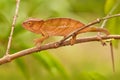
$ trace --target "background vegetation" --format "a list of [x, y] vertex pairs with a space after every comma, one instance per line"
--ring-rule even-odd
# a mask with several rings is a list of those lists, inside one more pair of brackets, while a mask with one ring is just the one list
[[[114, 49], [115, 54], [116, 73], [113, 73], [112, 70], [111, 60], [109, 46], [107, 46], [103, 47], [100, 43], [101, 42], [94, 42], [82, 44], [78, 44], [73, 46], [64, 47], [56, 49], [48, 50], [36, 53], [26, 56], [20, 58], [13, 61], [13, 62], [5, 64], [0, 66], [0, 80], [53, 80], [119, 80], [120, 70], [119, 65], [120, 67], [120, 53], [119, 55], [120, 50], [118, 46], [119, 46], [119, 42], [115, 41], [115, 46], [118, 47]], [[105, 16], [109, 14], [113, 14], [118, 13], [120, 12], [120, 1], [118, 0], [21, 0], [19, 12], [14, 34], [13, 36], [13, 40], [11, 48], [11, 54], [18, 51], [28, 48], [32, 47], [34, 46], [33, 39], [40, 37], [40, 35], [37, 35], [26, 30], [21, 26], [22, 22], [27, 19], [31, 17], [33, 18], [48, 19], [48, 18], [65, 17], [72, 18], [80, 21], [86, 24], [91, 21], [97, 18]], [[6, 48], [11, 25], [14, 13], [16, 3], [15, 1], [17, 0], [0, 0], [0, 58], [4, 55]], [[108, 21], [106, 27], [111, 33], [112, 34], [119, 34], [120, 32], [120, 18], [113, 18]], [[49, 42], [61, 40], [61, 37], [52, 37], [51, 38], [47, 40], [44, 44]], [[90, 36], [95, 35], [95, 33], [87, 33], [79, 35], [79, 37]], [[101, 24], [97, 25], [95, 26], [101, 26], [99, 25]]]

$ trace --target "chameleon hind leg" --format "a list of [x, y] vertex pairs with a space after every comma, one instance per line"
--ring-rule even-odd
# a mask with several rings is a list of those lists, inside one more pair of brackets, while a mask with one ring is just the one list
[[[70, 40], [70, 44], [73, 45], [76, 41], [76, 36], [78, 35], [74, 34]], [[65, 39], [67, 35], [65, 35], [64, 37]], [[63, 43], [62, 41], [60, 44]]]
[[73, 45], [76, 41], [76, 36], [78, 35], [74, 34], [70, 40], [70, 44]]
[[[76, 38], [77, 34], [81, 33], [90, 32], [101, 32], [106, 34], [106, 36], [110, 34], [106, 29], [102, 28], [93, 27], [89, 27], [89, 28], [84, 29], [80, 31], [76, 34], [73, 35], [71, 40], [70, 41], [71, 45], [72, 45], [76, 42]], [[102, 45], [106, 45], [106, 44], [102, 39], [100, 35], [101, 34], [97, 35], [97, 37], [100, 41], [102, 44]]]

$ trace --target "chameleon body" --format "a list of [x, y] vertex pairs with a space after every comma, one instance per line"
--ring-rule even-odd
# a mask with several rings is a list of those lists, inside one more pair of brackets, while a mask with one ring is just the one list
[[[34, 33], [38, 34], [42, 34], [43, 37], [38, 39], [36, 39], [36, 45], [39, 46], [43, 41], [51, 36], [61, 36], [65, 37], [71, 33], [81, 28], [84, 28], [82, 27], [86, 25], [81, 22], [73, 19], [67, 18], [57, 18], [45, 20], [43, 20], [32, 18], [33, 19], [29, 19], [23, 22], [22, 24], [24, 28]], [[76, 34], [72, 36], [71, 40], [69, 41], [71, 41], [71, 45], [75, 43], [77, 34], [83, 33], [88, 32], [102, 32], [106, 34], [107, 35], [109, 35], [109, 33], [106, 29], [102, 28], [94, 27], [88, 27], [86, 28], [85, 28], [81, 30]], [[112, 57], [113, 71], [114, 69], [114, 60]], [[113, 52], [110, 53], [113, 54]], [[112, 48], [111, 49], [112, 51]], [[113, 58], [113, 55], [112, 56]]]
[[[84, 24], [79, 21], [73, 19], [67, 18], [57, 18], [45, 20], [36, 19], [32, 18], [34, 19], [29, 19], [23, 22], [23, 24], [22, 24], [24, 28], [34, 33], [38, 34], [42, 34], [43, 37], [39, 39], [36, 39], [36, 44], [40, 44], [46, 39], [51, 36], [61, 36], [65, 37], [71, 33], [72, 32], [84, 26], [86, 24]], [[78, 34], [88, 32], [102, 32], [106, 34], [107, 35], [109, 35], [109, 33], [106, 29], [102, 28], [93, 27], [89, 27], [87, 28], [86, 28], [78, 32]], [[71, 44], [73, 44], [75, 43], [76, 36], [75, 34], [73, 37], [72, 35]]]

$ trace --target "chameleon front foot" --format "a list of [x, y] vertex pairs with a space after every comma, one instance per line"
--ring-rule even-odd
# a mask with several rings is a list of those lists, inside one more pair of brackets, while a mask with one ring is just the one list
[[70, 40], [70, 42], [71, 46], [75, 44], [76, 42], [76, 34], [74, 34]]
[[74, 38], [70, 39], [70, 44], [71, 46], [75, 44], [76, 40], [77, 39], [72, 39]]
[[42, 42], [41, 39], [34, 39], [34, 44], [37, 46], [35, 47], [40, 47]]

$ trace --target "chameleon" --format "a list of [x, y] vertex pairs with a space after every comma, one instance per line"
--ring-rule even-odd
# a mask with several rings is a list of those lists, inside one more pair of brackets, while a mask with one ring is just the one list
[[[23, 22], [22, 25], [24, 28], [32, 32], [38, 34], [40, 34], [44, 37], [40, 38], [39, 38], [35, 40], [35, 44], [38, 46], [41, 45], [42, 42], [48, 38], [52, 36], [61, 36], [65, 37], [68, 36], [68, 35], [76, 30], [81, 29], [79, 28], [84, 28], [82, 27], [86, 25], [85, 24], [77, 20], [72, 19], [68, 18], [54, 18], [45, 20], [34, 18], [30, 18], [32, 19], [28, 19]], [[90, 27], [92, 26], [85, 28], [81, 30], [75, 35], [73, 35], [70, 41], [71, 45], [73, 45], [75, 43], [76, 37], [78, 34], [89, 32], [101, 32], [107, 35], [109, 35], [110, 34], [107, 29], [103, 28], [95, 27]], [[114, 67], [114, 59], [112, 54], [112, 61], [113, 67], [113, 71], [115, 70]], [[100, 39], [99, 35], [98, 38]], [[113, 52], [110, 53], [113, 54]], [[101, 41], [102, 43], [102, 40]]]
[[[38, 34], [40, 34], [44, 37], [36, 39], [35, 42], [36, 45], [41, 45], [42, 42], [51, 36], [61, 36], [65, 37], [71, 33], [72, 32], [86, 25], [81, 22], [80, 21], [68, 18], [54, 18], [46, 20], [39, 19], [35, 18], [30, 18], [32, 19], [28, 19], [23, 22], [22, 25], [24, 28], [32, 32]], [[109, 32], [104, 28], [92, 27], [88, 27], [84, 29], [79, 31], [77, 34], [89, 32], [101, 32], [107, 35], [109, 35]], [[70, 41], [71, 45], [73, 45], [75, 43], [76, 37], [78, 35], [73, 35]]]

